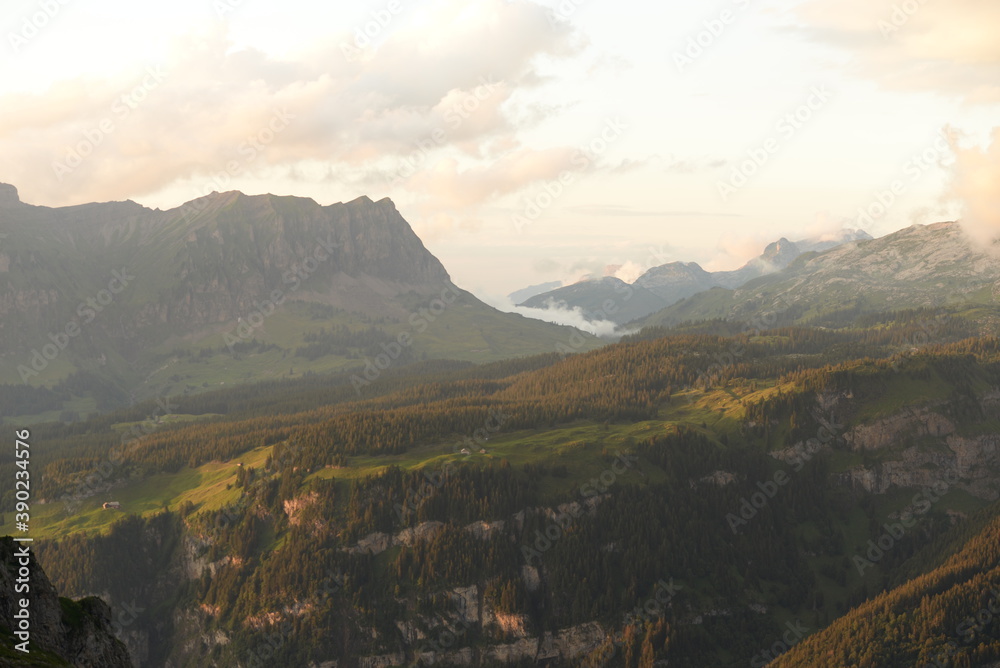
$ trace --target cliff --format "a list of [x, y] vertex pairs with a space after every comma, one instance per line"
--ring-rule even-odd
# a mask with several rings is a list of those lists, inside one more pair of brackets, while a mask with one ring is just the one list
[[[24, 548], [9, 537], [3, 537], [0, 542], [0, 635], [4, 639], [0, 651], [0, 665], [13, 667], [46, 665], [82, 668], [131, 668], [132, 663], [126, 648], [114, 635], [111, 609], [102, 599], [90, 597], [75, 601], [60, 597], [31, 552], [27, 550], [29, 575], [24, 583], [21, 574]], [[27, 654], [14, 648], [22, 640], [13, 636], [14, 629], [8, 626], [19, 612], [22, 598], [28, 601], [28, 618], [30, 641]], [[25, 584], [30, 588], [27, 592], [22, 591]]]

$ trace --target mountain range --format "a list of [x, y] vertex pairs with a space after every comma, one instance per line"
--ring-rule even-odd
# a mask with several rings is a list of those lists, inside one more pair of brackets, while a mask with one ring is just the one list
[[914, 225], [877, 239], [847, 243], [821, 253], [802, 254], [780, 271], [762, 276], [733, 289], [715, 288], [692, 296], [645, 318], [641, 325], [676, 325], [684, 322], [720, 318], [733, 321], [749, 321], [766, 312], [780, 314], [779, 322], [841, 326], [859, 315], [908, 309], [958, 307], [974, 308], [995, 302], [1000, 284], [1000, 254], [976, 247], [963, 232], [959, 223], [945, 222], [928, 225]]
[[[520, 305], [533, 308], [580, 309], [584, 317], [591, 320], [609, 320], [622, 325], [637, 320], [670, 306], [681, 300], [714, 287], [737, 288], [756, 278], [777, 272], [785, 268], [801, 255], [825, 251], [843, 244], [871, 239], [870, 235], [860, 230], [845, 230], [836, 235], [793, 242], [784, 237], [768, 245], [761, 254], [737, 270], [708, 272], [695, 262], [672, 262], [650, 268], [631, 284], [631, 291], [623, 287], [624, 281], [613, 277], [587, 279], [571, 285], [533, 294], [520, 301], [521, 292], [511, 293], [510, 298]], [[604, 305], [611, 296], [613, 291], [622, 307], [610, 312]]]
[[[0, 188], [0, 302], [6, 384], [0, 385], [0, 405], [10, 421], [30, 425], [30, 461], [0, 451], [0, 480], [20, 480], [30, 471], [34, 631], [32, 656], [15, 655], [12, 594], [17, 546], [8, 538], [0, 546], [0, 665], [147, 666], [151, 668], [271, 665], [334, 668], [431, 666], [639, 668], [761, 665], [886, 668], [922, 665], [991, 666], [1000, 660], [1000, 635], [994, 613], [1000, 509], [1000, 258], [970, 243], [957, 222], [913, 226], [874, 240], [859, 233], [820, 242], [777, 241], [739, 271], [710, 273], [684, 262], [654, 268], [632, 284], [611, 277], [561, 288], [598, 318], [628, 321], [631, 332], [612, 342], [489, 308], [453, 283], [389, 200], [360, 199], [326, 207], [304, 198], [215, 193], [166, 212], [124, 202], [52, 209], [22, 204], [12, 186]], [[5, 533], [26, 533], [15, 489], [0, 487], [0, 526]]]
[[[368, 380], [386, 366], [442, 357], [479, 362], [552, 351], [572, 340], [576, 350], [587, 350], [600, 342], [576, 330], [497, 311], [454, 284], [444, 266], [427, 250], [390, 200], [373, 201], [366, 197], [324, 207], [307, 198], [216, 192], [167, 211], [150, 209], [130, 201], [52, 208], [22, 204], [14, 187], [0, 184], [0, 384], [4, 396], [31, 396], [39, 419], [83, 414], [154, 396], [201, 391], [226, 384], [347, 369], [368, 370]], [[2, 410], [7, 417], [18, 414], [9, 402]]]

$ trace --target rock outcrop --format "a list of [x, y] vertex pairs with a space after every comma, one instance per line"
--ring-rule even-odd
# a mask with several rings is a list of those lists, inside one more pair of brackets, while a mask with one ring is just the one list
[[[1000, 481], [996, 480], [995, 472], [1000, 466], [1000, 434], [961, 435], [952, 421], [930, 406], [907, 408], [893, 415], [854, 427], [843, 434], [843, 440], [852, 451], [880, 456], [881, 461], [871, 465], [853, 467], [840, 475], [841, 482], [878, 494], [885, 493], [892, 487], [911, 488], [927, 488], [946, 480], [958, 480], [960, 488], [977, 497], [992, 500], [1000, 499]], [[985, 394], [981, 399], [984, 412], [996, 414], [996, 391]]]
[[15, 667], [41, 664], [34, 662], [44, 656], [50, 662], [43, 665], [71, 665], [77, 668], [131, 668], [132, 662], [126, 646], [115, 637], [112, 625], [112, 611], [106, 602], [94, 596], [75, 601], [60, 597], [33, 555], [28, 551], [27, 579], [28, 593], [15, 588], [23, 583], [22, 544], [15, 543], [11, 537], [3, 537], [0, 542], [0, 626], [6, 632], [15, 630], [8, 626], [20, 608], [21, 598], [28, 601], [28, 620], [30, 637], [29, 652], [19, 659], [17, 649], [9, 653], [13, 656], [0, 655], [0, 665]]

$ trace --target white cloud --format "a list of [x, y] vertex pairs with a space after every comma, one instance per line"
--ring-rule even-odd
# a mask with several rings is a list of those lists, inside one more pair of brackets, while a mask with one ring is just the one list
[[[327, 43], [289, 61], [252, 48], [235, 49], [222, 22], [206, 32], [181, 38], [162, 67], [164, 79], [122, 108], [122, 99], [148, 78], [141, 66], [115, 76], [60, 81], [41, 93], [0, 95], [0, 179], [17, 184], [27, 201], [53, 205], [148, 195], [185, 181], [210, 183], [222, 171], [237, 180], [277, 169], [303, 177], [302, 163], [325, 162], [332, 174], [346, 167], [380, 170], [388, 162], [390, 170], [423, 142], [436, 159], [451, 150], [476, 159], [490, 147], [501, 152], [496, 166], [477, 165], [460, 171], [446, 161], [422, 180], [442, 206], [467, 206], [546, 176], [558, 150], [533, 152], [518, 146], [519, 128], [506, 108], [515, 92], [540, 85], [534, 66], [540, 56], [558, 58], [573, 54], [577, 48], [569, 27], [551, 27], [541, 6], [526, 2], [438, 0], [426, 8], [433, 30], [402, 24], [362, 58], [348, 63], [337, 42]], [[278, 111], [295, 117], [272, 138], [268, 126]], [[72, 161], [76, 151], [87, 154], [75, 169], [57, 174], [52, 163]]]
[[507, 296], [484, 295], [480, 293], [479, 298], [500, 311], [520, 314], [526, 317], [566, 326], [571, 326], [603, 338], [616, 338], [625, 334], [615, 322], [606, 320], [588, 320], [580, 307], [569, 309], [550, 303], [550, 308], [532, 308], [514, 305]]
[[873, 79], [889, 90], [928, 91], [959, 97], [970, 103], [1000, 103], [1000, 40], [996, 39], [995, 28], [1000, 22], [1000, 4], [978, 0], [951, 0], [947, 2], [920, 0], [905, 3], [892, 0], [808, 0], [797, 7], [795, 12], [810, 39], [844, 49], [851, 55], [850, 69], [857, 77]]
[[991, 247], [1000, 252], [1000, 247], [991, 246], [1000, 239], [1000, 126], [993, 131], [990, 145], [986, 147], [962, 147], [953, 141], [952, 148], [957, 159], [952, 169], [953, 175], [949, 194], [962, 202], [962, 228], [979, 247]]

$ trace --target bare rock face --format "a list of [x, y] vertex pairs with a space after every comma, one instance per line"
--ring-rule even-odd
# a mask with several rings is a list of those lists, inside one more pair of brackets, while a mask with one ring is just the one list
[[921, 437], [926, 436], [945, 437], [955, 432], [955, 426], [946, 418], [928, 408], [914, 410], [909, 409], [897, 414], [866, 425], [858, 426], [845, 433], [843, 437], [853, 450], [859, 451], [880, 449], [899, 442], [903, 437]]
[[[39, 564], [29, 552], [29, 579], [30, 592], [26, 594], [15, 590], [19, 576], [21, 546], [8, 537], [0, 539], [0, 625], [6, 626], [20, 607], [19, 600], [26, 597], [29, 601], [31, 654], [25, 655], [26, 659], [39, 652], [47, 652], [60, 658], [76, 668], [131, 668], [132, 662], [125, 645], [115, 637], [112, 627], [112, 612], [107, 603], [97, 597], [88, 597], [75, 602], [60, 598]], [[23, 663], [4, 663], [5, 666], [37, 665], [27, 660]]]
[[[891, 451], [894, 457], [868, 467], [855, 467], [841, 474], [841, 482], [879, 495], [893, 487], [910, 488], [927, 488], [946, 480], [958, 480], [958, 486], [974, 496], [990, 500], [1000, 499], [1000, 484], [995, 473], [1000, 467], [1000, 434], [960, 435], [954, 423], [930, 406], [905, 409], [896, 414], [854, 427], [842, 435], [850, 450], [858, 452]], [[990, 391], [980, 398], [981, 404], [987, 413], [997, 413], [997, 391]]]
[[[167, 211], [148, 209], [134, 202], [97, 203], [56, 209], [20, 203], [15, 187], [0, 183], [0, 233], [2, 237], [0, 276], [15, 276], [9, 283], [0, 282], [0, 317], [16, 314], [25, 342], [73, 319], [79, 304], [109, 286], [113, 270], [132, 277], [114, 299], [115, 318], [94, 320], [87, 334], [129, 340], [157, 341], [167, 334], [197, 331], [237, 320], [268, 299], [307, 301], [363, 313], [392, 314], [393, 299], [411, 292], [428, 297], [452, 286], [443, 265], [427, 250], [389, 198], [374, 202], [366, 197], [325, 207], [306, 197], [248, 196], [238, 192], [214, 193]], [[38, 237], [46, 240], [45, 256], [34, 248]], [[11, 333], [0, 328], [9, 346]]]
[[407, 528], [394, 535], [380, 532], [372, 533], [359, 540], [356, 546], [341, 548], [343, 551], [355, 554], [366, 554], [377, 555], [395, 546], [402, 546], [411, 547], [418, 543], [431, 541], [444, 527], [444, 523], [437, 521], [428, 521], [411, 528]]

